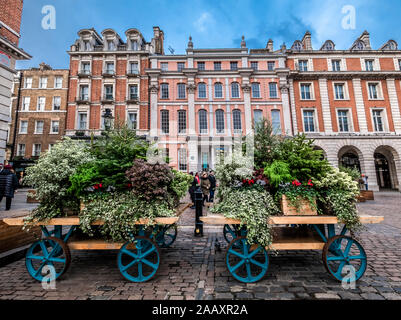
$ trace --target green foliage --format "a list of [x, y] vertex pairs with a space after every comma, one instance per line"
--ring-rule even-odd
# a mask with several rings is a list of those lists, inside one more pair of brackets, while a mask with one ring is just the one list
[[356, 168], [352, 168], [341, 166], [339, 168], [341, 172], [345, 172], [346, 173], [350, 176], [351, 176], [352, 180], [357, 181], [361, 178], [361, 174], [359, 170]]
[[[148, 219], [150, 224], [155, 217], [166, 217], [174, 215], [174, 210], [170, 208], [166, 202], [160, 201], [149, 201], [139, 198], [133, 192], [125, 192], [105, 193], [93, 194], [86, 196], [84, 201], [85, 207], [81, 213], [80, 227], [82, 231], [92, 237], [97, 229], [106, 239], [114, 242], [118, 242], [131, 240], [131, 235], [135, 235], [138, 230], [135, 224], [140, 219]], [[96, 227], [90, 225], [97, 220], [101, 220], [105, 222], [102, 226]], [[145, 226], [150, 228], [150, 225]]]
[[286, 196], [290, 204], [295, 207], [296, 211], [300, 212], [302, 205], [302, 201], [307, 200], [312, 210], [320, 210], [317, 206], [317, 199], [319, 198], [319, 194], [317, 190], [311, 186], [303, 184], [298, 185], [294, 184], [287, 184], [287, 185], [280, 187], [278, 192], [276, 194], [276, 201], [278, 204], [283, 194]]
[[277, 188], [280, 184], [289, 182], [295, 179], [294, 178], [290, 173], [290, 169], [289, 166], [286, 162], [278, 160], [274, 160], [271, 164], [266, 166], [264, 172], [269, 179], [271, 185], [272, 185]]
[[263, 188], [233, 188], [232, 190], [224, 195], [224, 200], [216, 204], [211, 210], [214, 213], [223, 214], [225, 217], [230, 218], [239, 219], [242, 223], [242, 225], [246, 224], [247, 232], [247, 239], [250, 244], [259, 244], [266, 247], [272, 243], [272, 232], [271, 227], [268, 222], [269, 217], [273, 215], [277, 215], [279, 211], [270, 194], [263, 190]]
[[81, 166], [74, 175], [70, 177], [71, 182], [71, 186], [68, 191], [78, 197], [85, 195], [90, 187], [101, 182], [105, 188], [111, 188], [118, 191], [123, 191], [127, 189], [128, 181], [125, 174], [132, 166], [134, 159], [145, 159], [149, 147], [147, 142], [140, 138], [131, 130], [126, 127], [122, 127], [111, 131], [107, 131], [105, 136], [103, 136], [94, 142], [90, 151], [94, 158], [92, 161]]
[[67, 214], [67, 209], [77, 211], [79, 207], [79, 200], [67, 191], [70, 186], [70, 177], [76, 172], [77, 168], [94, 159], [88, 151], [88, 147], [85, 143], [76, 141], [67, 138], [58, 143], [49, 151], [42, 154], [35, 165], [26, 169], [26, 175], [23, 180], [24, 184], [32, 186], [36, 191], [36, 198], [40, 201], [40, 205], [31, 213], [31, 219], [44, 220]]
[[189, 187], [193, 180], [192, 176], [186, 173], [181, 172], [173, 169], [172, 171], [174, 176], [174, 177], [170, 185], [170, 188], [173, 194], [174, 194], [175, 202], [178, 205], [179, 200], [187, 193]]
[[309, 139], [303, 134], [298, 134], [296, 137], [284, 139], [277, 148], [277, 159], [287, 163], [290, 171], [290, 175], [302, 182], [304, 182], [323, 174], [327, 171], [330, 165], [326, 160], [322, 160], [322, 155], [321, 150], [314, 150], [313, 143], [314, 141]]

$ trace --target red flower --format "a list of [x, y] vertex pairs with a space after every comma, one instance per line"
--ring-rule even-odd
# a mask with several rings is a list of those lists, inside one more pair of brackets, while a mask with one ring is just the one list
[[94, 189], [98, 189], [98, 185], [94, 185], [93, 187]]
[[311, 186], [313, 186], [313, 184], [310, 178], [308, 181], [308, 185]]
[[251, 179], [251, 183], [254, 184], [255, 183], [254, 179]]
[[100, 188], [102, 188], [102, 184], [100, 182], [99, 187]]

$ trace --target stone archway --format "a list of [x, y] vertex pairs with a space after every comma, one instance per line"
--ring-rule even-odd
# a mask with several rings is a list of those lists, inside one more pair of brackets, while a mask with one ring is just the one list
[[399, 189], [399, 181], [398, 177], [400, 173], [399, 171], [400, 169], [398, 164], [399, 162], [399, 155], [397, 151], [393, 147], [384, 145], [377, 147], [374, 151], [374, 158], [377, 183], [380, 190], [395, 190]]
[[355, 168], [362, 172], [363, 156], [362, 152], [356, 147], [351, 145], [346, 145], [348, 146], [343, 146], [338, 152], [338, 163], [339, 167]]
[[323, 148], [319, 146], [315, 145], [313, 147], [314, 150], [318, 150], [321, 151], [322, 155], [322, 160], [325, 159], [327, 159], [327, 154]]

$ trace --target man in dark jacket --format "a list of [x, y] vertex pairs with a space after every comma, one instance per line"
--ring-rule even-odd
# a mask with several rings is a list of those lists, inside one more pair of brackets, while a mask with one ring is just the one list
[[12, 167], [13, 166], [7, 165], [6, 165], [2, 171], [0, 173], [0, 202], [2, 201], [3, 197], [6, 197], [6, 210], [10, 210], [11, 206], [12, 199], [14, 196], [15, 189], [19, 186], [18, 179], [16, 175], [11, 171]]
[[214, 201], [214, 197], [216, 186], [216, 179], [214, 175], [215, 174], [214, 171], [211, 171], [208, 177], [210, 181], [210, 189], [209, 202], [213, 202]]
[[197, 174], [196, 172], [192, 183], [189, 189], [190, 197], [191, 195], [191, 200], [193, 204], [191, 207], [191, 209], [195, 209], [195, 193], [196, 189], [200, 186], [200, 181], [198, 172]]

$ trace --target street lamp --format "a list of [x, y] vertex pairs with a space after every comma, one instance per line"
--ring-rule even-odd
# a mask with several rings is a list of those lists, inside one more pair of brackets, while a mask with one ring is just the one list
[[112, 120], [115, 118], [112, 115], [111, 109], [107, 108], [104, 113], [103, 115], [104, 121], [104, 126], [106, 131], [109, 131], [111, 129], [112, 125]]

